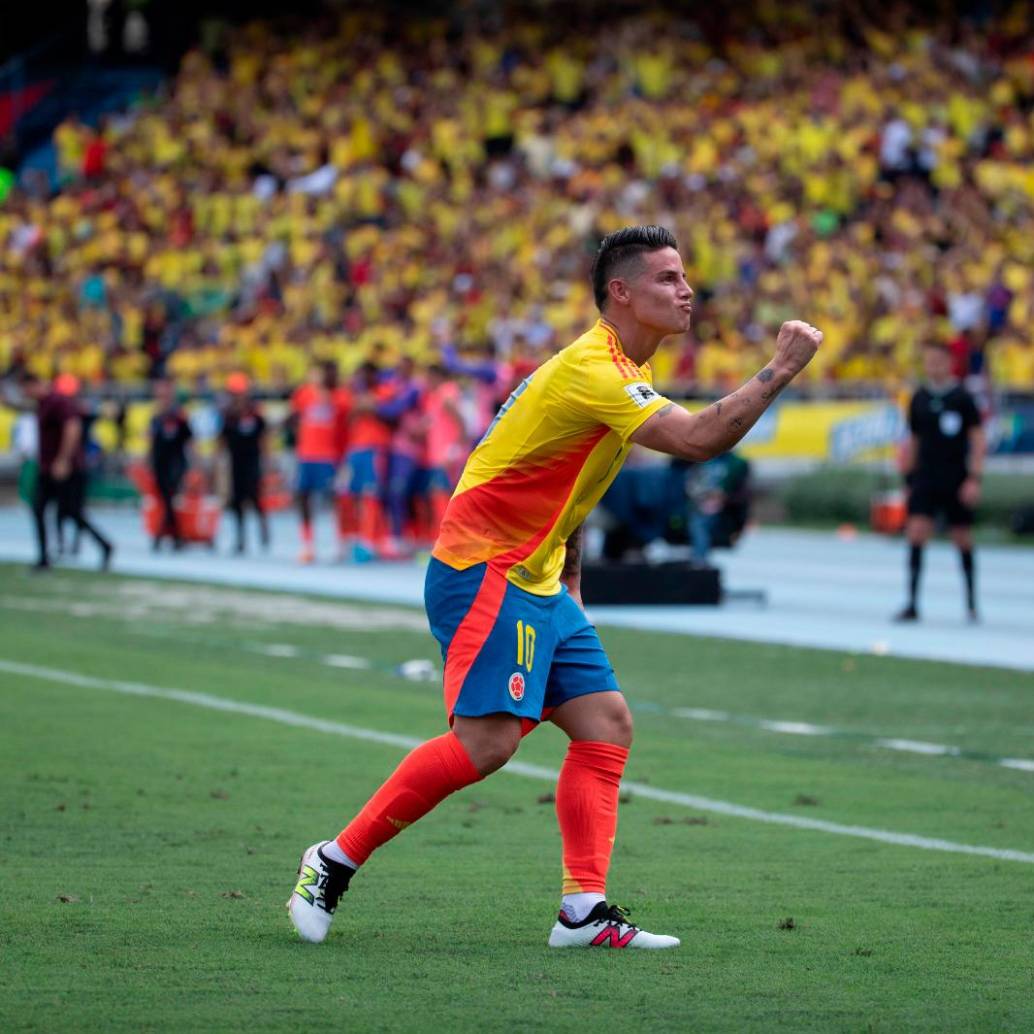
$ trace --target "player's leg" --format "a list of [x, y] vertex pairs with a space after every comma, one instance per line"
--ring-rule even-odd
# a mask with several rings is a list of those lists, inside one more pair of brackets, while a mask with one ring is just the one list
[[250, 500], [255, 512], [259, 526], [260, 543], [264, 551], [268, 551], [271, 544], [269, 521], [262, 496], [261, 483], [261, 476], [255, 475], [253, 491]]
[[[441, 644], [445, 661], [445, 701], [452, 729], [412, 750], [336, 838], [313, 845], [303, 855], [299, 880], [287, 906], [298, 933], [306, 940], [321, 941], [326, 937], [339, 896], [347, 889], [352, 876], [374, 851], [436, 807], [446, 797], [501, 767], [517, 749], [521, 736], [521, 718], [541, 715], [545, 677], [532, 684], [513, 682], [514, 648], [511, 632], [518, 619], [522, 629], [542, 601], [516, 600], [526, 608], [516, 620], [505, 599], [520, 593], [500, 574], [488, 572], [483, 564], [461, 573], [433, 559], [429, 566], [425, 596], [432, 632]], [[548, 671], [549, 648], [543, 644], [544, 671]]]
[[231, 473], [231, 495], [228, 507], [234, 518], [235, 530], [235, 553], [244, 554], [246, 550], [246, 534], [244, 514], [244, 489], [240, 473], [234, 469]]
[[298, 465], [296, 492], [296, 501], [300, 522], [301, 550], [298, 561], [303, 564], [311, 564], [315, 559], [313, 526], [312, 521], [312, 495], [314, 490], [315, 464], [301, 460]]
[[969, 523], [965, 524], [954, 524], [949, 527], [950, 538], [958, 550], [964, 582], [965, 596], [968, 620], [975, 623], [978, 619], [978, 611], [976, 602], [975, 579], [975, 564], [972, 529]]
[[49, 560], [47, 547], [46, 512], [50, 502], [55, 498], [56, 484], [49, 475], [38, 473], [32, 507], [37, 542], [38, 558], [34, 567], [38, 570], [46, 569], [49, 565]]
[[492, 773], [504, 765], [518, 748], [521, 730], [520, 719], [510, 714], [492, 714], [475, 717], [456, 716], [452, 730], [413, 749], [338, 836], [331, 857], [355, 868], [364, 863], [374, 851], [425, 815], [452, 793]]
[[548, 718], [568, 735], [570, 741], [557, 785], [556, 810], [562, 838], [563, 874], [561, 910], [548, 941], [551, 947], [611, 947], [662, 948], [678, 946], [678, 938], [650, 934], [629, 923], [624, 911], [606, 904], [606, 884], [617, 826], [620, 785], [632, 740], [633, 721], [598, 636], [578, 606], [567, 596], [559, 605], [565, 610], [569, 629], [575, 629], [556, 647], [545, 703], [554, 707]]
[[[924, 512], [913, 512], [913, 503], [910, 497], [910, 512], [906, 525], [906, 540], [908, 544], [908, 601], [905, 607], [895, 616], [895, 620], [904, 622], [918, 620], [918, 597], [922, 568], [924, 547], [933, 534], [934, 526], [932, 514]], [[925, 507], [925, 503], [922, 499], [918, 502]]]
[[85, 532], [93, 538], [97, 545], [101, 555], [101, 570], [109, 569], [114, 548], [111, 542], [88, 519], [85, 514], [85, 484], [81, 474], [73, 473], [63, 487], [66, 497], [64, 503], [65, 514], [73, 521], [77, 535]]
[[386, 472], [386, 460], [383, 452], [372, 448], [355, 449], [349, 458], [350, 480], [349, 489], [355, 501], [357, 529], [357, 540], [353, 548], [353, 559], [357, 562], [369, 561], [377, 556], [384, 529], [384, 514], [382, 502]]

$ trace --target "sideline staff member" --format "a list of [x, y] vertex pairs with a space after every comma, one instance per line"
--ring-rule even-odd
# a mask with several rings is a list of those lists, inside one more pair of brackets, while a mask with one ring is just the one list
[[84, 463], [82, 443], [83, 421], [74, 399], [57, 391], [29, 373], [22, 381], [23, 393], [37, 402], [39, 469], [33, 507], [38, 549], [37, 570], [47, 570], [50, 565], [47, 549], [46, 512], [51, 502], [56, 502], [60, 516], [71, 519], [79, 530], [87, 532], [96, 542], [101, 554], [101, 569], [108, 570], [114, 548], [105, 536], [87, 520], [83, 512], [84, 494], [80, 489]]
[[972, 528], [975, 507], [979, 500], [986, 444], [978, 408], [971, 394], [951, 375], [951, 353], [945, 345], [929, 344], [923, 350], [924, 383], [913, 395], [909, 409], [910, 434], [902, 467], [908, 487], [908, 516], [906, 534], [909, 545], [909, 601], [895, 620], [906, 622], [918, 620], [918, 593], [924, 546], [934, 532], [936, 519], [943, 514], [952, 540], [958, 548], [964, 579], [968, 620], [977, 621]]

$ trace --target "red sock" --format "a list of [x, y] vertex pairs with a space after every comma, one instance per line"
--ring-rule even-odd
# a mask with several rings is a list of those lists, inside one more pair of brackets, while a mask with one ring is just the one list
[[371, 548], [377, 545], [383, 537], [385, 522], [381, 503], [376, 497], [369, 495], [364, 495], [359, 498], [357, 506], [358, 514], [358, 534], [363, 543]]
[[313, 531], [312, 524], [308, 521], [303, 520], [301, 524], [301, 537], [304, 546], [311, 547], [313, 542]]
[[355, 862], [362, 864], [372, 852], [430, 811], [450, 794], [482, 778], [470, 760], [460, 740], [451, 731], [417, 747], [406, 756], [395, 771], [370, 799], [360, 812], [337, 838], [338, 846]]
[[629, 752], [627, 748], [608, 743], [591, 741], [571, 741], [562, 767], [556, 790], [556, 809], [562, 838], [563, 858], [563, 894], [594, 892], [605, 894], [607, 876], [617, 825], [619, 785]]

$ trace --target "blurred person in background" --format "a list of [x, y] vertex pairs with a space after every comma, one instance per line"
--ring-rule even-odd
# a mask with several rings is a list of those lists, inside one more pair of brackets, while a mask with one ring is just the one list
[[365, 562], [374, 559], [382, 550], [386, 524], [383, 503], [386, 494], [388, 453], [391, 441], [391, 428], [382, 415], [384, 406], [391, 402], [392, 387], [382, 379], [380, 368], [375, 363], [368, 361], [360, 365], [353, 380], [353, 409], [349, 426], [345, 469], [346, 487], [354, 507], [357, 537], [352, 546], [351, 557], [355, 562]]
[[424, 436], [424, 485], [430, 511], [430, 536], [432, 540], [436, 537], [447, 506], [467, 456], [467, 433], [461, 409], [461, 393], [458, 385], [450, 379], [443, 365], [433, 364], [428, 368], [423, 402]]
[[909, 435], [901, 464], [908, 491], [908, 514], [906, 533], [908, 544], [908, 602], [894, 620], [910, 623], [919, 620], [918, 599], [924, 547], [934, 533], [937, 520], [942, 517], [958, 551], [964, 580], [966, 609], [969, 622], [978, 621], [972, 529], [975, 507], [979, 501], [986, 449], [986, 443], [978, 407], [973, 397], [952, 374], [952, 352], [947, 345], [929, 344], [923, 348], [924, 382], [911, 397], [908, 413]]
[[310, 368], [308, 379], [291, 397], [290, 406], [297, 462], [296, 498], [301, 524], [302, 545], [299, 562], [303, 564], [313, 563], [315, 559], [313, 520], [313, 496], [328, 495], [332, 491], [338, 466], [346, 446], [351, 399], [348, 391], [339, 386], [337, 364], [330, 359], [314, 363]]
[[378, 406], [377, 415], [387, 423], [390, 430], [384, 500], [390, 532], [382, 547], [382, 555], [386, 558], [398, 558], [409, 552], [410, 544], [405, 540], [414, 510], [424, 450], [424, 428], [421, 414], [423, 386], [416, 375], [415, 364], [411, 358], [403, 357], [388, 384], [392, 396]]
[[[80, 396], [80, 382], [73, 374], [59, 374], [54, 381], [54, 390], [69, 400], [82, 421], [81, 440], [81, 449], [83, 461], [79, 469], [72, 472], [57, 505], [55, 541], [58, 555], [64, 555], [66, 551], [65, 536], [65, 525], [70, 522], [73, 526], [71, 547], [68, 551], [71, 556], [78, 555], [81, 542], [81, 528], [75, 521], [74, 514], [84, 508], [88, 485], [91, 450], [89, 435], [90, 427], [96, 416], [88, 411]], [[96, 462], [96, 446], [94, 442], [92, 460]]]
[[235, 517], [236, 525], [236, 553], [244, 554], [246, 546], [244, 507], [250, 506], [257, 517], [262, 548], [268, 551], [270, 544], [269, 523], [262, 504], [261, 485], [263, 459], [266, 453], [266, 438], [267, 424], [259, 406], [250, 395], [250, 383], [246, 374], [234, 373], [227, 378], [226, 386], [229, 393], [229, 401], [223, 413], [220, 440], [228, 455], [230, 463], [230, 496], [228, 504]]
[[707, 567], [711, 548], [734, 545], [745, 527], [749, 511], [750, 492], [749, 485], [750, 467], [748, 461], [731, 451], [704, 463], [692, 466], [687, 475], [686, 492], [689, 500], [688, 517], [688, 528], [693, 563]]
[[175, 385], [171, 380], [163, 379], [154, 383], [154, 410], [149, 429], [149, 462], [162, 506], [161, 524], [152, 544], [155, 551], [159, 550], [164, 539], [169, 537], [176, 551], [183, 547], [183, 538], [175, 510], [175, 497], [190, 464], [190, 445], [193, 435], [189, 421], [178, 400]]
[[38, 471], [33, 510], [39, 555], [34, 570], [47, 570], [50, 566], [47, 544], [46, 515], [51, 503], [56, 503], [59, 513], [72, 520], [78, 528], [90, 535], [100, 548], [102, 571], [109, 568], [114, 550], [112, 543], [86, 518], [83, 509], [84, 499], [80, 484], [84, 462], [83, 449], [83, 421], [77, 405], [69, 394], [60, 392], [33, 374], [25, 373], [22, 382], [23, 394], [35, 401], [38, 424]]

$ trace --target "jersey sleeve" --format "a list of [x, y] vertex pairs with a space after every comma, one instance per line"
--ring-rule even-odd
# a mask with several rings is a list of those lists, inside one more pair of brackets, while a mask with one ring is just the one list
[[573, 379], [573, 383], [568, 387], [566, 400], [572, 409], [598, 423], [604, 424], [620, 436], [624, 443], [652, 415], [671, 403], [654, 389], [647, 374], [627, 375], [611, 361], [586, 363], [582, 376]]

